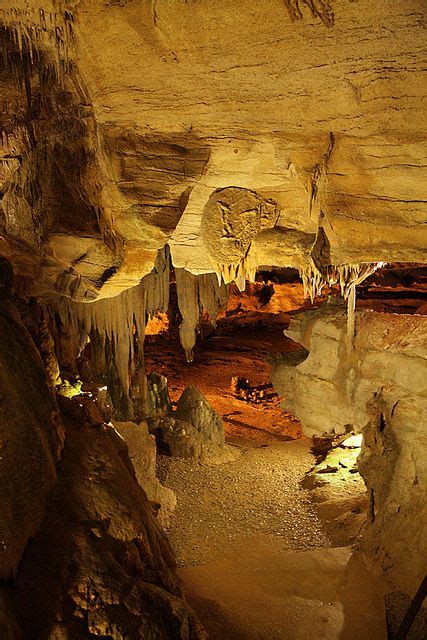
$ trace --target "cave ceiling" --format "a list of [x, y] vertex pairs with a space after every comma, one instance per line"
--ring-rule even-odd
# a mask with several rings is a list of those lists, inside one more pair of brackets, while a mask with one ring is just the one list
[[323, 0], [67, 0], [1, 0], [0, 31], [3, 53], [0, 69], [0, 124], [2, 145], [0, 156], [0, 253], [13, 263], [17, 284], [25, 294], [45, 298], [57, 293], [83, 302], [113, 296], [133, 286], [152, 270], [158, 250], [169, 244], [174, 266], [199, 274], [215, 272], [227, 282], [251, 274], [260, 266], [291, 266], [305, 272], [314, 260], [318, 267], [382, 261], [424, 262], [427, 246], [425, 194], [426, 174], [425, 61], [425, 2], [421, 0], [370, 1]]

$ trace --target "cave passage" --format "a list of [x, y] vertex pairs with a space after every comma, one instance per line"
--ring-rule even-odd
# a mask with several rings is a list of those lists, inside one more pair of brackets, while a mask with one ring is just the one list
[[299, 347], [283, 335], [283, 330], [289, 325], [289, 316], [282, 309], [304, 306], [301, 284], [276, 285], [277, 292], [268, 301], [262, 299], [265, 290], [273, 285], [256, 284], [247, 285], [247, 290], [242, 294], [235, 288], [230, 293], [227, 307], [217, 320], [215, 330], [208, 321], [202, 322], [195, 351], [193, 363], [187, 365], [176, 330], [169, 325], [167, 316], [153, 319], [147, 326], [144, 352], [147, 372], [155, 371], [166, 376], [172, 404], [176, 403], [184, 388], [190, 384], [196, 385], [223, 419], [227, 441], [246, 440], [257, 442], [282, 441], [301, 437], [301, 430], [298, 420], [280, 407], [279, 398], [271, 383], [269, 358], [280, 353], [291, 352]]
[[418, 605], [424, 592], [427, 551], [426, 525], [427, 305], [425, 162], [426, 33], [423, 0], [266, 0], [0, 0], [0, 640], [394, 640], [402, 619], [411, 626], [406, 640], [427, 639], [427, 609]]
[[[215, 328], [205, 319], [200, 326], [193, 362], [187, 364], [176, 330], [170, 320], [173, 314], [159, 314], [146, 324], [145, 361], [147, 372], [156, 371], [167, 378], [172, 405], [176, 405], [185, 387], [195, 384], [224, 421], [226, 442], [235, 449], [229, 459], [202, 465], [194, 460], [158, 455], [157, 468], [160, 481], [177, 494], [177, 508], [167, 527], [187, 596], [213, 639], [249, 640], [261, 637], [311, 639], [313, 627], [321, 637], [383, 637], [381, 602], [382, 584], [365, 573], [361, 560], [348, 551], [357, 539], [366, 520], [369, 500], [367, 489], [357, 469], [357, 460], [362, 442], [362, 434], [310, 439], [303, 436], [300, 422], [286, 408], [286, 398], [281, 401], [271, 383], [271, 365], [277, 358], [298, 353], [302, 346], [283, 335], [292, 317], [309, 308], [316, 308], [323, 300], [316, 299], [313, 304], [305, 300], [302, 286], [293, 270], [265, 270], [242, 292], [231, 286], [227, 306], [219, 316]], [[358, 590], [358, 604], [364, 607], [366, 615], [359, 618], [352, 593], [353, 588]], [[382, 302], [365, 294], [362, 305], [374, 307]], [[323, 299], [337, 294], [335, 290], [328, 290]], [[406, 308], [414, 304], [407, 292]], [[392, 310], [397, 296], [388, 304]], [[377, 274], [376, 279], [382, 281], [385, 275]]]

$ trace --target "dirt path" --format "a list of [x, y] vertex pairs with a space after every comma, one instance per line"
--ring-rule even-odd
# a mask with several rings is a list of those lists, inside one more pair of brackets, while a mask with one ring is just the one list
[[310, 549], [327, 547], [329, 542], [316, 513], [307, 491], [299, 487], [299, 483], [312, 464], [313, 458], [309, 451], [309, 440], [302, 439], [283, 443], [271, 443], [265, 446], [241, 443], [239, 456], [235, 461], [213, 466], [202, 465], [194, 461], [159, 456], [159, 479], [177, 493], [178, 506], [169, 533], [180, 566], [202, 564], [217, 558], [232, 555], [234, 545], [262, 546], [280, 551], [286, 549]]
[[240, 440], [240, 455], [235, 461], [213, 466], [204, 466], [192, 461], [159, 456], [158, 467], [160, 480], [177, 493], [178, 505], [168, 533], [177, 557], [179, 570], [187, 597], [208, 631], [210, 640], [380, 640], [386, 639], [384, 601], [381, 584], [369, 576], [361, 559], [353, 555], [350, 547], [332, 548], [307, 491], [300, 488], [299, 483], [314, 461], [307, 438], [286, 442], [270, 441], [266, 446]]

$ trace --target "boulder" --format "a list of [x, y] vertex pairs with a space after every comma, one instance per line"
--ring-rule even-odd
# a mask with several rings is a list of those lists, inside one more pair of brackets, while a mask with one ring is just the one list
[[217, 414], [197, 387], [193, 385], [189, 385], [183, 392], [178, 402], [176, 412], [176, 418], [181, 421], [188, 423], [198, 432], [203, 443], [217, 445], [221, 445], [225, 444], [224, 427], [221, 417]]
[[158, 427], [157, 432], [159, 434], [160, 440], [163, 450], [172, 456], [186, 458], [201, 458], [203, 454], [203, 447], [205, 443], [202, 434], [190, 423], [171, 416], [166, 416], [157, 423]]

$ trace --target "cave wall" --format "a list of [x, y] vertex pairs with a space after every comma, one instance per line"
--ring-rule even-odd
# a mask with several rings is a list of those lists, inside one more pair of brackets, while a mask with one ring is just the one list
[[[146, 313], [161, 303], [147, 298], [165, 297], [158, 281], [145, 290], [145, 303], [126, 307], [145, 276], [150, 278], [160, 252], [168, 242], [182, 291], [183, 336], [190, 360], [201, 306], [217, 307], [223, 297], [212, 279], [219, 276], [219, 288], [233, 280], [240, 284], [260, 266], [297, 267], [313, 296], [330, 277], [357, 279], [361, 263], [425, 261], [425, 116], [424, 111], [425, 3], [420, 0], [357, 1], [239, 0], [144, 2], [137, 0], [3, 0], [0, 9], [0, 37], [3, 54], [0, 69], [0, 253], [13, 264], [16, 292], [54, 308], [60, 298], [83, 306], [71, 312], [68, 333], [70, 367], [80, 350], [83, 335], [98, 330], [103, 349], [99, 373], [104, 376], [112, 360], [105, 356], [105, 343], [120, 342], [121, 355], [114, 364], [123, 397], [128, 401], [131, 388], [142, 394], [142, 380], [129, 380], [130, 359], [133, 355], [133, 313], [137, 308], [141, 337]], [[386, 515], [399, 489], [408, 506], [422, 478], [422, 466], [406, 435], [411, 431], [422, 445], [417, 425], [421, 403], [421, 320], [358, 314], [355, 348], [349, 353], [344, 316], [332, 310], [322, 318], [307, 315], [291, 328], [297, 340], [308, 347], [309, 357], [275, 369], [276, 384], [309, 433], [367, 427], [364, 475], [373, 488], [377, 514], [370, 531], [389, 530]], [[14, 310], [2, 302], [1, 321], [11, 341], [2, 345], [6, 444], [10, 441], [28, 462], [22, 469], [42, 474], [37, 490], [29, 478], [6, 498], [11, 506], [19, 498], [30, 512], [15, 545], [3, 550], [5, 576], [15, 569], [26, 542], [39, 526], [47, 494], [55, 482], [55, 463], [63, 443], [55, 402], [46, 389], [40, 359]], [[408, 456], [416, 468], [404, 488], [394, 472], [390, 496], [372, 469], [389, 429], [396, 434], [397, 459], [388, 461], [385, 445], [385, 477]], [[375, 437], [377, 415], [367, 404], [375, 395], [386, 400], [384, 436]], [[386, 553], [399, 565], [389, 534], [379, 552], [386, 565]], [[17, 469], [8, 462], [7, 492]], [[206, 279], [201, 289], [190, 273]]]
[[[65, 397], [56, 395], [43, 359], [23, 320], [28, 323], [36, 336], [44, 335], [43, 310], [12, 297], [9, 286], [0, 288], [0, 330], [3, 338], [0, 347], [0, 495], [0, 636], [6, 640], [45, 638], [66, 639], [135, 637], [203, 639], [207, 636], [183, 598], [173, 553], [159, 521], [166, 522], [175, 504], [175, 496], [160, 485], [155, 476], [155, 443], [144, 425], [117, 424], [119, 429], [131, 425], [133, 432], [130, 444], [134, 460], [132, 465], [127, 444], [111, 424], [107, 424], [90, 396]], [[147, 487], [150, 500], [142, 487]]]
[[0, 331], [2, 338], [0, 348], [0, 484], [1, 503], [0, 524], [0, 578], [6, 578], [15, 573], [28, 540], [38, 529], [41, 523], [49, 495], [56, 481], [56, 463], [60, 456], [64, 441], [64, 431], [57, 403], [46, 373], [42, 359], [16, 308], [10, 299], [2, 295], [0, 299]]
[[427, 510], [425, 504], [427, 477], [427, 369], [426, 365], [427, 323], [425, 316], [356, 311], [354, 344], [349, 344], [347, 318], [344, 306], [326, 302], [320, 309], [299, 314], [292, 321], [285, 334], [302, 345], [302, 350], [271, 363], [273, 384], [282, 398], [282, 406], [291, 411], [301, 420], [304, 434], [321, 435], [325, 433], [344, 433], [352, 430], [363, 433], [364, 439], [358, 465], [370, 495], [369, 521], [361, 541], [361, 547], [379, 560], [387, 574], [397, 586], [408, 593], [415, 593], [425, 572], [424, 561], [427, 551]]
[[73, 640], [84, 638], [177, 638], [189, 640], [202, 640], [207, 637], [193, 612], [183, 599], [180, 582], [175, 572], [175, 560], [167, 539], [154, 517], [154, 509], [137, 480], [125, 442], [111, 426], [97, 427], [89, 423], [83, 424], [78, 404], [68, 399], [65, 420], [67, 437], [58, 478], [40, 530], [28, 546], [11, 591], [11, 598], [25, 638], [49, 638]]

